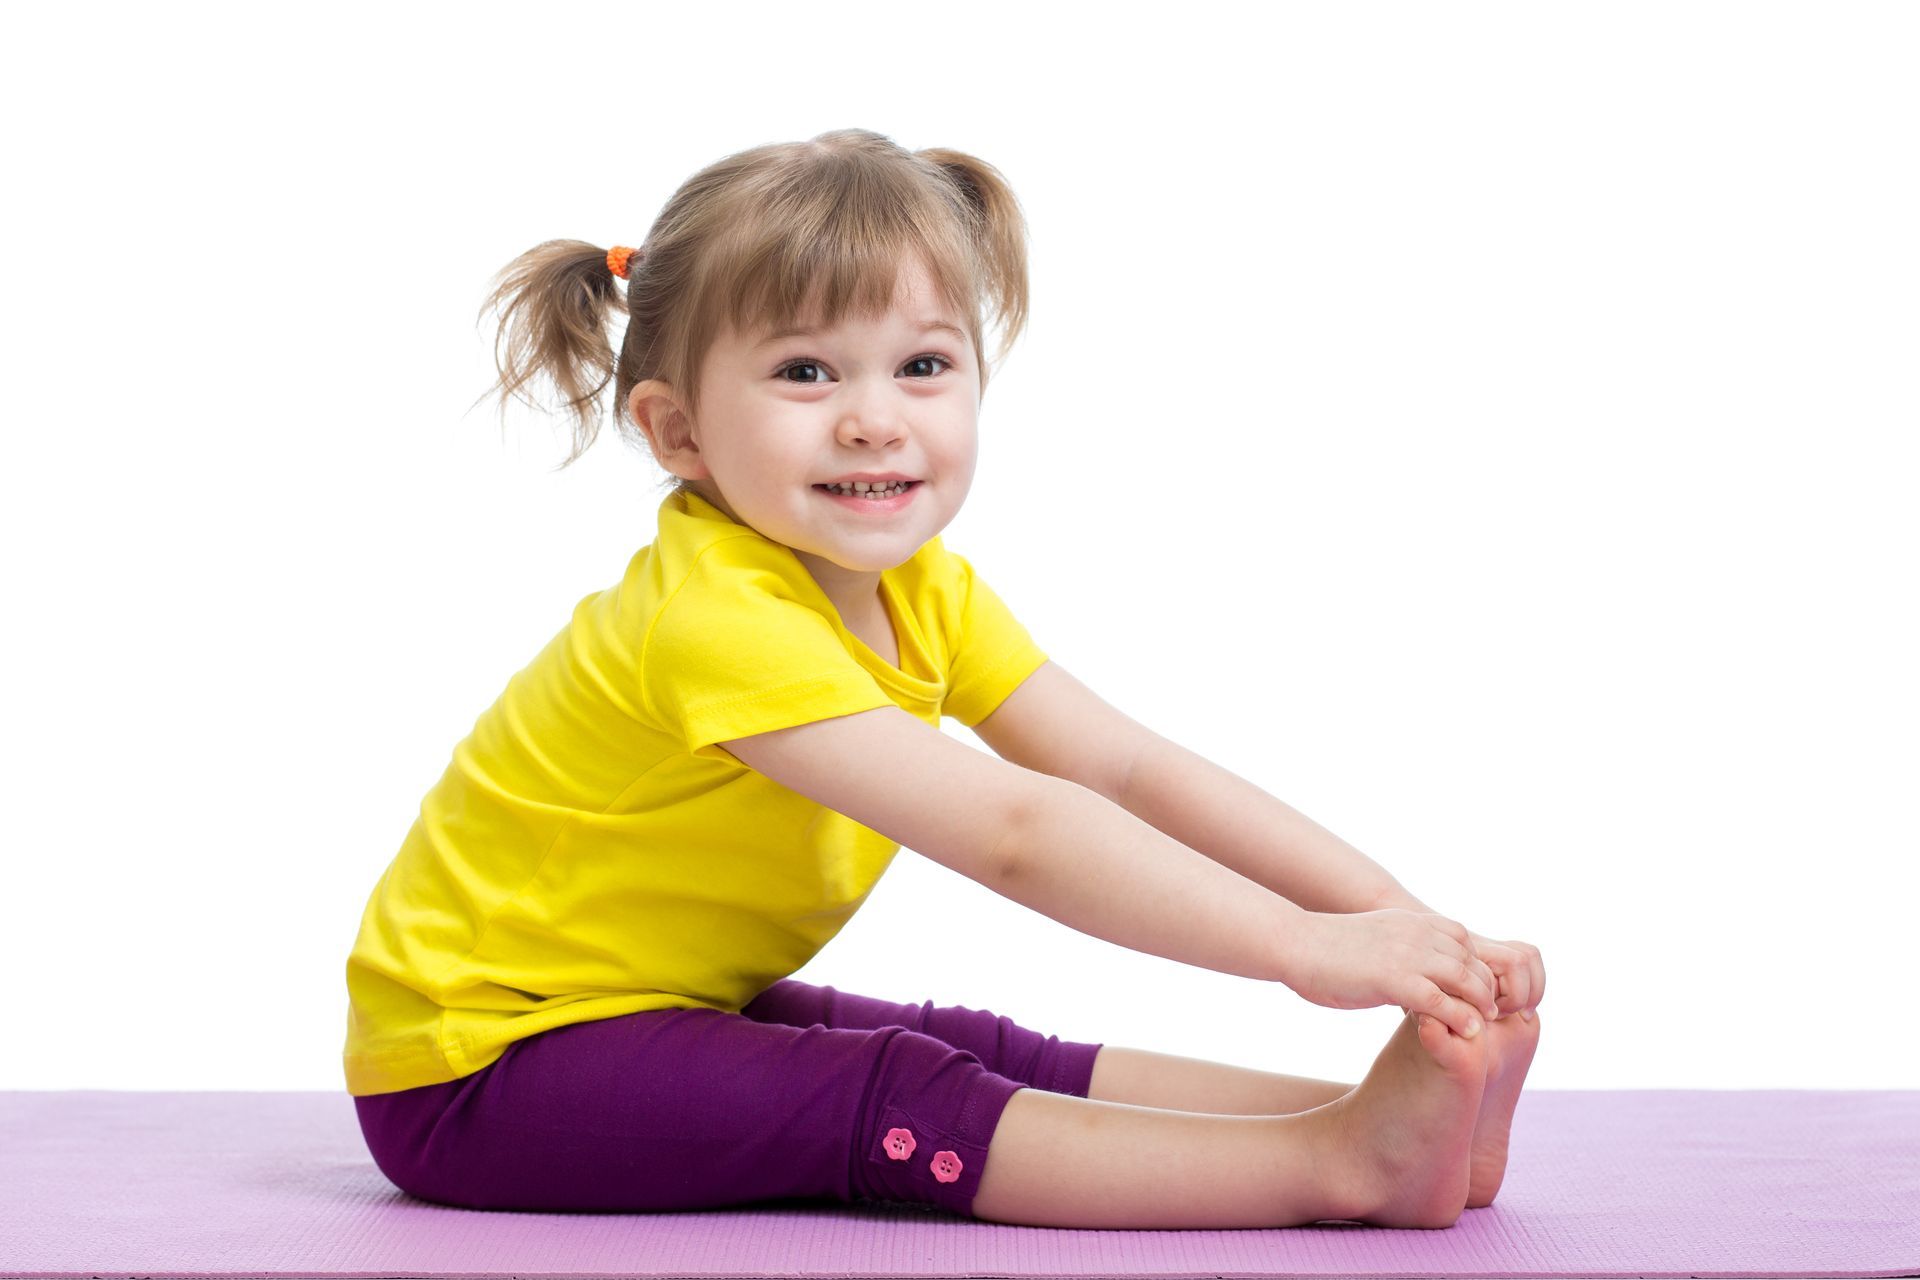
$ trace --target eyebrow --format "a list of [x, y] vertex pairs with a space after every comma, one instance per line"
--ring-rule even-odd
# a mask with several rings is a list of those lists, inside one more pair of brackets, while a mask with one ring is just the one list
[[[966, 331], [951, 323], [940, 319], [921, 320], [921, 333], [944, 331], [963, 341], [969, 340], [969, 336]], [[790, 327], [774, 331], [755, 345], [764, 346], [785, 338], [797, 336], [816, 336], [819, 330], [801, 327]]]

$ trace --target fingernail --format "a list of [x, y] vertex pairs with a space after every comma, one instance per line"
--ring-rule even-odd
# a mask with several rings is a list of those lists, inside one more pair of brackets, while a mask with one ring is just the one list
[[1476, 1018], [1470, 1018], [1467, 1024], [1466, 1036], [1469, 1038], [1476, 1036], [1480, 1029], [1480, 1021]]
[[1533, 1021], [1533, 1013], [1529, 1010], [1522, 1010], [1520, 1014], [1523, 1020], [1530, 1022]]

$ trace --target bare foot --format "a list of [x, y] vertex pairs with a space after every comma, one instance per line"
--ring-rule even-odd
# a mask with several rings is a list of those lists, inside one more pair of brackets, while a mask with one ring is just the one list
[[1511, 1013], [1484, 1025], [1480, 1038], [1487, 1041], [1487, 1064], [1484, 1090], [1470, 1152], [1470, 1178], [1465, 1207], [1484, 1207], [1493, 1201], [1503, 1181], [1507, 1159], [1509, 1134], [1514, 1111], [1541, 1033], [1537, 1008], [1530, 1023]]
[[1327, 1106], [1339, 1138], [1333, 1159], [1359, 1210], [1351, 1218], [1383, 1226], [1435, 1228], [1454, 1225], [1466, 1203], [1469, 1185], [1469, 1155], [1485, 1083], [1488, 1033], [1465, 1039], [1430, 1017], [1410, 1013], [1401, 1022], [1360, 1085]]

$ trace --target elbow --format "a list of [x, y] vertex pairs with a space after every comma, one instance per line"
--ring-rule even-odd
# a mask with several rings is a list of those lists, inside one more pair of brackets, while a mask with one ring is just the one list
[[1091, 803], [1107, 803], [1098, 792], [1074, 780], [1022, 768], [1022, 784], [1010, 790], [1001, 816], [1000, 834], [987, 858], [1000, 886], [1014, 881], [1035, 857], [1058, 848], [1068, 832], [1087, 824], [1072, 817], [1076, 807]]

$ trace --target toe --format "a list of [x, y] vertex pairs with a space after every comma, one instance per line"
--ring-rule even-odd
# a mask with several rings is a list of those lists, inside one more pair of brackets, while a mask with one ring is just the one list
[[1451, 1074], [1464, 1077], [1483, 1077], [1486, 1069], [1488, 1033], [1484, 1025], [1478, 1035], [1465, 1037], [1456, 1034], [1444, 1023], [1428, 1015], [1418, 1014], [1420, 1042], [1436, 1061]]
[[1536, 1009], [1530, 1019], [1522, 1019], [1516, 1014], [1502, 1020], [1504, 1025], [1510, 1024], [1513, 1038], [1516, 1042], [1529, 1043], [1536, 1041], [1540, 1034], [1540, 1019]]

